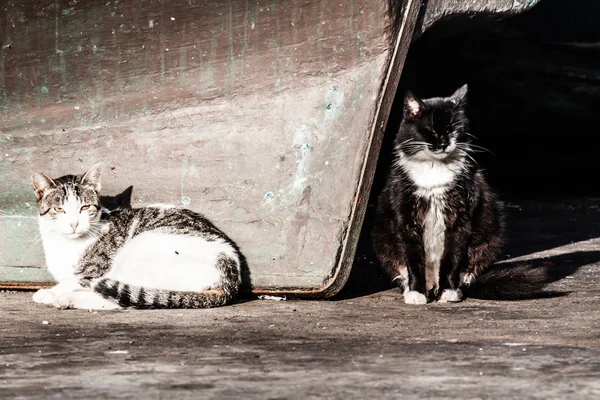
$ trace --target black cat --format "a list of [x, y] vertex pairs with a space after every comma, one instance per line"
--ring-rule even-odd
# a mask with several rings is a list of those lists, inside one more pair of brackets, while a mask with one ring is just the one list
[[449, 97], [420, 100], [410, 92], [405, 95], [404, 116], [395, 143], [395, 161], [379, 199], [372, 239], [372, 243], [378, 258], [393, 281], [402, 288], [405, 302], [409, 304], [426, 304], [429, 299], [436, 299], [440, 302], [459, 302], [463, 297], [463, 291], [474, 297], [513, 299], [540, 289], [546, 281], [545, 271], [525, 266], [500, 269], [489, 269], [502, 247], [504, 222], [502, 206], [488, 186], [471, 155], [476, 146], [471, 143], [472, 136], [469, 132], [469, 122], [465, 112], [467, 89], [466, 84]]
[[131, 209], [132, 207], [131, 201], [133, 186], [130, 186], [122, 192], [114, 196], [100, 196], [99, 201], [100, 201], [102, 214], [101, 215], [101, 219], [105, 220], [109, 216], [115, 211], [123, 209]]

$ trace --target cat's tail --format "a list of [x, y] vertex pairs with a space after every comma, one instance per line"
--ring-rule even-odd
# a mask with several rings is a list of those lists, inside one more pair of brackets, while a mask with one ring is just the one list
[[529, 299], [537, 296], [541, 291], [550, 281], [547, 269], [543, 267], [536, 267], [528, 265], [506, 266], [500, 264], [492, 267], [487, 270], [468, 286], [462, 288], [466, 296], [474, 298], [492, 300], [516, 300]]
[[222, 255], [217, 261], [217, 266], [223, 274], [219, 288], [195, 292], [191, 291], [177, 291], [147, 288], [127, 284], [111, 278], [101, 278], [91, 283], [93, 290], [108, 299], [114, 301], [124, 308], [153, 309], [161, 309], [208, 308], [222, 306], [230, 303], [238, 293], [241, 282], [240, 265], [235, 259]]

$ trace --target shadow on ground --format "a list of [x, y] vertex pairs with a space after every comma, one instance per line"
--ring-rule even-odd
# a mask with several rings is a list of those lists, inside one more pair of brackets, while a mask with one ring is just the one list
[[[600, 199], [582, 199], [575, 201], [542, 202], [529, 200], [507, 201], [507, 239], [504, 251], [499, 260], [508, 265], [529, 264], [547, 269], [550, 282], [555, 282], [573, 274], [582, 266], [600, 262], [600, 251], [578, 249], [577, 243], [600, 237]], [[333, 300], [340, 300], [359, 297], [390, 289], [392, 287], [387, 276], [383, 273], [369, 242], [374, 207], [370, 206], [366, 217], [350, 277], [343, 289]], [[542, 253], [554, 250], [549, 254]], [[517, 261], [508, 261], [517, 258]], [[559, 250], [566, 246], [565, 250]]]

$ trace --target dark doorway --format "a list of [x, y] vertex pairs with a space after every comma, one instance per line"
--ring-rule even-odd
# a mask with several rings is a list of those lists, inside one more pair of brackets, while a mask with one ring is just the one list
[[383, 143], [372, 192], [354, 267], [348, 287], [353, 293], [367, 293], [389, 287], [388, 279], [381, 274], [368, 240], [376, 200], [385, 181], [391, 160], [392, 143], [400, 122], [403, 94], [407, 88], [422, 98], [448, 95], [465, 82], [469, 85], [469, 113], [472, 123], [472, 132], [478, 139], [477, 144], [491, 150], [477, 155], [478, 164], [485, 170], [489, 182], [509, 205], [509, 238], [505, 252], [512, 257], [600, 236], [600, 217], [595, 197], [600, 195], [600, 179], [595, 177], [600, 169], [599, 145], [600, 127], [600, 2], [592, 0], [578, 1], [542, 0], [537, 6], [520, 15], [503, 19], [493, 15], [457, 16], [438, 22], [413, 43], [409, 52]]

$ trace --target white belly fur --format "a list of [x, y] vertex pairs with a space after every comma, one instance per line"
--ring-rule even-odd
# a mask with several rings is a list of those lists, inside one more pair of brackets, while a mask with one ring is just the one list
[[437, 290], [439, 283], [439, 272], [441, 260], [444, 252], [445, 244], [445, 233], [446, 227], [444, 213], [444, 200], [443, 196], [438, 196], [434, 195], [429, 198], [429, 208], [424, 219], [423, 230], [423, 241], [425, 254], [426, 274], [426, 286], [427, 290]]
[[457, 160], [447, 163], [436, 160], [425, 160], [421, 154], [415, 159], [411, 159], [400, 152], [398, 164], [409, 176], [416, 187], [415, 194], [430, 204], [423, 223], [423, 239], [426, 269], [426, 286], [427, 290], [439, 288], [439, 270], [445, 247], [446, 222], [445, 217], [445, 193], [454, 181], [456, 177], [464, 167], [464, 160]]
[[74, 270], [82, 255], [87, 248], [94, 240], [93, 238], [72, 240], [64, 237], [59, 234], [46, 234], [42, 232], [44, 252], [47, 268], [57, 282], [60, 282], [74, 279]]
[[215, 287], [221, 279], [221, 273], [216, 267], [216, 262], [219, 255], [224, 253], [237, 260], [237, 256], [230, 244], [221, 240], [209, 242], [202, 238], [153, 232], [145, 232], [127, 242], [117, 253], [113, 262], [113, 266], [107, 277], [132, 285], [156, 289], [183, 291], [200, 291]]

